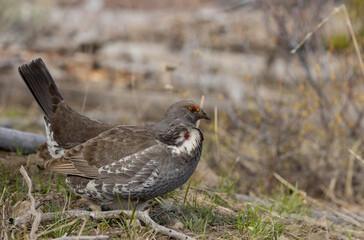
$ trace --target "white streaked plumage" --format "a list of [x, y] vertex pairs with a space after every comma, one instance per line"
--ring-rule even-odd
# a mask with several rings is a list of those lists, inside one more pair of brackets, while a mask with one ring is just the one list
[[106, 183], [102, 184], [102, 191], [105, 192], [110, 192], [107, 190], [107, 186], [111, 186], [111, 184], [107, 184]]
[[93, 181], [89, 181], [86, 187], [87, 190], [98, 192], [99, 191], [95, 188], [99, 185], [95, 184], [95, 180], [91, 180]]

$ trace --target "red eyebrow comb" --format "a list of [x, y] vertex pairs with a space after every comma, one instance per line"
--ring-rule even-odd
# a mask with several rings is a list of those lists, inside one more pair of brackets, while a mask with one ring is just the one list
[[187, 105], [195, 109], [197, 112], [201, 110], [197, 107], [198, 106], [193, 105]]

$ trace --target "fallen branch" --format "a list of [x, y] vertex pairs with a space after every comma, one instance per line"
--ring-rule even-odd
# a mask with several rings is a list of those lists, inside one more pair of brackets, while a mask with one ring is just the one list
[[[140, 220], [147, 224], [149, 224], [149, 228], [151, 228], [155, 230], [155, 231], [170, 237], [173, 237], [177, 239], [182, 239], [188, 240], [196, 239], [194, 238], [184, 234], [160, 225], [158, 224], [153, 220], [149, 217], [148, 210], [146, 211], [139, 211], [135, 212], [135, 216]], [[130, 213], [129, 213], [130, 215], [132, 214]]]
[[46, 140], [45, 136], [37, 134], [25, 132], [13, 129], [11, 129], [0, 127], [0, 148], [5, 150], [12, 151], [20, 151], [23, 153], [31, 153], [35, 152], [37, 147], [46, 141]]
[[[90, 218], [96, 220], [101, 220], [113, 218], [120, 218], [123, 214], [129, 218], [133, 216], [133, 211], [127, 210], [121, 211], [123, 210], [105, 211], [98, 212], [92, 211], [94, 212], [75, 210], [70, 210], [63, 213], [57, 212], [53, 212], [45, 213], [41, 214], [41, 220], [44, 222], [48, 222], [60, 217], [60, 216], [64, 218], [68, 217], [79, 218], [79, 219], [86, 218]], [[156, 223], [152, 218], [151, 220], [148, 211], [136, 211], [134, 214], [135, 217], [146, 224], [149, 229], [153, 229], [154, 231], [170, 237], [178, 239], [191, 240], [196, 239], [184, 234], [160, 225]], [[23, 215], [14, 219], [14, 226], [29, 225], [31, 220], [31, 214], [28, 212]]]

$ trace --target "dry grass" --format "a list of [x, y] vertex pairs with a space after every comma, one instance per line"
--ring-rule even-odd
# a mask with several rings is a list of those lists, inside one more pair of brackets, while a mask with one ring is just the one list
[[[283, 186], [275, 189], [275, 195], [271, 198], [260, 199], [239, 194], [231, 190], [227, 181], [216, 190], [206, 190], [190, 182], [182, 188], [156, 199], [149, 205], [150, 215], [157, 223], [185, 234], [202, 239], [235, 239], [239, 238], [260, 239], [277, 239], [281, 236], [291, 239], [318, 239], [325, 237], [340, 239], [350, 235], [352, 239], [364, 237], [364, 233], [361, 229], [364, 222], [362, 217], [329, 206], [306, 196], [306, 194], [294, 187], [287, 188]], [[42, 170], [35, 175], [29, 175], [33, 182], [34, 190], [27, 194], [27, 187], [20, 174], [13, 175], [8, 171], [3, 169], [1, 179], [8, 187], [2, 189], [1, 203], [3, 207], [0, 212], [2, 216], [2, 228], [1, 235], [3, 239], [23, 239], [32, 234], [42, 239], [62, 237], [65, 233], [70, 236], [90, 236], [100, 235], [112, 237], [114, 239], [162, 239], [166, 237], [161, 233], [157, 234], [146, 225], [142, 225], [136, 220], [127, 218], [122, 216], [109, 219], [105, 217], [92, 217], [94, 213], [90, 211], [89, 218], [75, 218], [61, 213], [65, 211], [88, 206], [87, 202], [74, 195], [64, 183], [62, 176], [55, 175], [53, 176]], [[45, 216], [38, 227], [31, 227], [31, 224], [14, 226], [17, 221], [17, 217], [21, 216], [33, 205], [37, 212], [45, 214], [54, 212], [53, 217]], [[34, 203], [30, 203], [28, 197], [31, 193], [34, 197]], [[84, 211], [79, 211], [79, 215], [86, 216]], [[72, 215], [77, 216], [77, 210]]]

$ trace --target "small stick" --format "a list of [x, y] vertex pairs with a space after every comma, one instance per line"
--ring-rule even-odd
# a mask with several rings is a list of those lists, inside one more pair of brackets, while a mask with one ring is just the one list
[[23, 176], [27, 184], [28, 188], [28, 195], [31, 201], [30, 212], [35, 218], [31, 229], [30, 236], [29, 236], [31, 240], [36, 240], [38, 237], [36, 233], [38, 230], [40, 222], [41, 222], [42, 216], [41, 212], [38, 211], [37, 212], [35, 204], [36, 205], [34, 197], [32, 195], [32, 182], [23, 166], [21, 166], [20, 171], [20, 172]]
[[77, 240], [79, 240], [81, 236], [87, 221], [87, 219], [85, 218], [82, 226], [80, 231], [79, 232], [78, 237], [77, 235]]
[[343, 10], [345, 17], [347, 26], [348, 26], [352, 38], [354, 45], [354, 49], [355, 47], [356, 52], [360, 65], [363, 76], [364, 76], [364, 66], [363, 59], [362, 59], [358, 43], [353, 29], [352, 24], [350, 20], [349, 14], [348, 14], [346, 6], [343, 4], [339, 6], [343, 9]]
[[313, 33], [314, 33], [322, 27], [332, 16], [340, 11], [343, 5], [339, 5], [341, 6], [334, 8], [332, 12], [329, 15], [316, 25], [316, 26], [312, 31], [307, 33], [305, 36], [295, 48], [290, 51], [293, 54], [295, 54], [299, 48], [301, 48], [304, 43], [309, 39], [312, 37]]
[[74, 220], [68, 223], [63, 225], [47, 231], [45, 231], [38, 235], [39, 238], [40, 236], [48, 234], [52, 232], [57, 231], [64, 228], [75, 224], [75, 223], [79, 220], [75, 219]]
[[357, 159], [362, 163], [364, 164], [364, 159], [356, 153], [351, 149], [347, 150], [353, 155], [357, 158], [355, 159]]
[[348, 207], [349, 204], [346, 202], [336, 197], [334, 192], [333, 192], [328, 189], [322, 184], [320, 184], [320, 189], [325, 193], [328, 198], [338, 205], [342, 206], [343, 207]]
[[65, 236], [58, 238], [52, 240], [79, 240], [77, 239], [82, 240], [105, 240], [110, 239], [109, 236], [103, 235], [99, 235], [95, 236]]
[[39, 234], [39, 237], [45, 234], [45, 232], [47, 232], [59, 223], [65, 220], [66, 219], [61, 219], [63, 218], [60, 219], [54, 223], [49, 226], [48, 227], [48, 228], [43, 231], [43, 232]]
[[150, 218], [148, 209], [147, 211], [139, 211], [135, 212], [135, 216], [140, 220], [148, 224], [149, 224], [149, 228], [151, 228], [155, 230], [155, 231], [170, 237], [175, 237], [173, 238], [184, 240], [182, 239], [189, 240], [194, 240], [195, 238], [189, 236], [184, 234], [160, 225]]
[[4, 187], [2, 194], [0, 198], [0, 204], [2, 204], [6, 190], [8, 188]]
[[[346, 177], [345, 188], [345, 197], [352, 200], [353, 196], [353, 190], [352, 186], [354, 171], [354, 162], [356, 157], [354, 155], [350, 155], [348, 160], [348, 164]], [[361, 144], [361, 141], [357, 141], [353, 147], [353, 151], [356, 151]]]
[[296, 191], [300, 194], [299, 195], [312, 202], [314, 203], [318, 202], [316, 200], [310, 197], [303, 191], [298, 189], [278, 174], [279, 173], [274, 172], [273, 175], [274, 177], [284, 185], [289, 188], [289, 189], [293, 191], [298, 190]]

